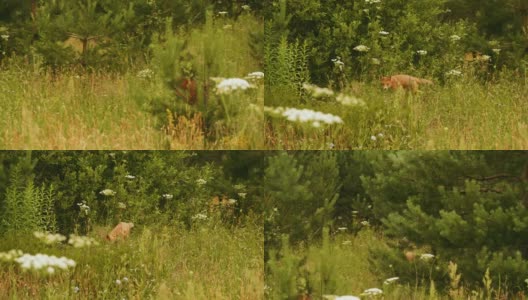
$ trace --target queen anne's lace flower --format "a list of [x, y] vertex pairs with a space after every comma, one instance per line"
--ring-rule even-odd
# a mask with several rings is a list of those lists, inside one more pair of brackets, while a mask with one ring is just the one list
[[47, 273], [52, 274], [55, 272], [55, 269], [68, 270], [66, 269], [71, 268], [77, 266], [74, 260], [63, 257], [50, 256], [43, 254], [29, 255], [31, 254], [24, 254], [14, 260], [20, 265], [23, 270], [30, 270], [37, 271], [46, 270]]
[[246, 80], [239, 78], [230, 78], [222, 80], [216, 87], [217, 91], [217, 94], [230, 94], [238, 90], [246, 90], [250, 88], [251, 88], [251, 86]]

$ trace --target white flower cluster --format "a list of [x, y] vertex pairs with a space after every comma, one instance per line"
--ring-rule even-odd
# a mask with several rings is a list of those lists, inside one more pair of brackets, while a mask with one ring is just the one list
[[425, 253], [427, 254], [423, 254], [420, 256], [420, 260], [428, 261], [434, 258], [435, 256], [436, 255]]
[[307, 109], [302, 109], [277, 107], [275, 108], [265, 107], [264, 110], [272, 115], [276, 115], [284, 117], [288, 120], [293, 122], [310, 123], [313, 127], [317, 128], [321, 126], [321, 123], [329, 124], [342, 124], [343, 120], [337, 116]]
[[389, 285], [399, 280], [399, 277], [392, 277], [390, 278], [389, 278], [384, 281], [384, 285]]
[[246, 198], [247, 193], [238, 193], [239, 196], [244, 199]]
[[78, 203], [77, 204], [79, 207], [81, 212], [85, 213], [85, 215], [88, 215], [89, 213], [90, 207], [83, 201], [84, 202]]
[[8, 41], [8, 40], [10, 36], [6, 34], [2, 34], [4, 35], [0, 35], [0, 36], [3, 40]]
[[339, 94], [336, 98], [336, 101], [346, 106], [364, 106], [365, 104], [365, 102], [361, 99], [351, 96], [343, 94]]
[[13, 249], [6, 252], [0, 252], [0, 262], [10, 262], [23, 255], [24, 254], [21, 250], [17, 249]]
[[134, 179], [137, 178], [133, 175], [126, 175], [125, 178], [128, 179]]
[[264, 73], [259, 71], [254, 72], [250, 73], [245, 77], [248, 79], [260, 79], [264, 78]]
[[154, 74], [155, 73], [151, 70], [149, 69], [145, 69], [143, 70], [142, 70], [137, 73], [137, 77], [139, 78], [146, 79], [151, 79]]
[[375, 65], [380, 65], [381, 63], [380, 59], [376, 58], [371, 58], [371, 63]]
[[127, 207], [125, 203], [121, 202], [118, 202], [117, 205], [118, 209], [126, 209], [126, 207]]
[[207, 215], [199, 213], [195, 215], [190, 219], [195, 220], [205, 220], [207, 219]]
[[385, 36], [390, 34], [388, 33], [390, 32], [384, 31], [380, 31], [379, 34], [381, 35], [385, 35]]
[[334, 66], [339, 68], [342, 71], [344, 68], [344, 64], [345, 66], [344, 62], [341, 61], [341, 57], [340, 56], [337, 56], [337, 57], [330, 60], [334, 63]]
[[80, 248], [87, 247], [94, 245], [99, 245], [99, 243], [93, 238], [85, 236], [79, 236], [74, 234], [70, 234], [69, 238], [68, 243], [69, 244], [76, 248]]
[[422, 56], [426, 55], [427, 53], [427, 51], [425, 50], [420, 50], [416, 51], [416, 53]]
[[460, 36], [456, 35], [451, 35], [450, 38], [452, 41], [458, 41], [462, 38]]
[[478, 57], [477, 56], [477, 60], [482, 61], [486, 61], [486, 62], [491, 60], [491, 56], [487, 55], [483, 55]]
[[445, 73], [448, 76], [458, 76], [462, 75], [462, 72], [457, 70], [451, 70]]
[[363, 296], [375, 296], [382, 295], [383, 293], [383, 291], [381, 289], [377, 288], [371, 288], [366, 290], [360, 295]]
[[201, 179], [197, 179], [196, 182], [198, 185], [204, 185], [208, 182], [206, 180], [199, 178]]
[[248, 5], [242, 5], [241, 8], [246, 11], [248, 11], [252, 8]]
[[355, 47], [352, 49], [359, 52], [367, 52], [371, 49], [370, 48], [364, 45], [359, 45]]
[[173, 199], [173, 195], [171, 194], [163, 194], [162, 197], [168, 200], [169, 200]]
[[368, 4], [374, 4], [381, 3], [381, 0], [366, 0], [364, 1]]
[[230, 94], [238, 90], [246, 90], [250, 88], [251, 88], [251, 86], [247, 80], [239, 78], [229, 78], [223, 80], [216, 86], [216, 90], [217, 94], [221, 95], [225, 94], [226, 95]]
[[53, 234], [45, 232], [34, 232], [33, 235], [41, 241], [47, 245], [49, 245], [61, 242], [66, 240], [66, 237], [60, 234]]
[[100, 190], [100, 194], [106, 196], [113, 196], [117, 193], [116, 192], [110, 189], [105, 189], [101, 191]]
[[493, 52], [497, 54], [499, 54], [501, 50], [502, 49], [496, 48], [492, 49]]
[[71, 259], [64, 257], [49, 256], [44, 254], [38, 254], [34, 255], [26, 254], [22, 255], [14, 260], [19, 263], [20, 267], [24, 270], [33, 270], [38, 271], [45, 270], [49, 274], [55, 273], [55, 268], [66, 270], [71, 267], [75, 267], [76, 263]]
[[330, 97], [334, 95], [334, 92], [330, 89], [326, 88], [322, 88], [312, 84], [307, 83], [303, 83], [302, 87], [315, 98], [319, 98]]

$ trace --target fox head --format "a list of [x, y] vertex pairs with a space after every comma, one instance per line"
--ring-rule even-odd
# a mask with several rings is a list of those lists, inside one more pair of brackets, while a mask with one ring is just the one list
[[391, 77], [385, 77], [385, 76], [381, 78], [381, 82], [383, 87], [383, 89], [389, 89], [392, 85], [392, 81]]

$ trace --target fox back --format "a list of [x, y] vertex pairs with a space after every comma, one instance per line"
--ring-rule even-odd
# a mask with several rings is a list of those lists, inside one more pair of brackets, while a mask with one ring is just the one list
[[134, 227], [134, 223], [120, 222], [106, 237], [106, 239], [110, 241], [114, 241], [120, 239], [127, 239], [130, 234], [130, 229]]
[[387, 77], [382, 77], [381, 82], [385, 90], [390, 88], [394, 90], [398, 89], [400, 86], [406, 90], [416, 92], [420, 84], [433, 84], [433, 82], [429, 80], [415, 77], [409, 75], [400, 74]]

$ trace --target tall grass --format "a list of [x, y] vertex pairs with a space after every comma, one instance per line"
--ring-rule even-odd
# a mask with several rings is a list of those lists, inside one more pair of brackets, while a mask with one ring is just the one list
[[42, 253], [58, 256], [65, 256], [74, 260], [77, 264], [74, 270], [58, 272], [52, 275], [35, 274], [28, 271], [24, 272], [14, 263], [0, 262], [0, 298], [5, 299], [190, 299], [263, 299], [263, 236], [259, 226], [249, 225], [243, 228], [228, 229], [220, 226], [215, 228], [206, 226], [189, 231], [173, 227], [144, 227], [132, 232], [130, 239], [115, 243], [107, 243], [101, 239], [109, 228], [96, 228], [94, 237], [100, 241], [100, 245], [87, 248], [74, 248], [65, 244], [47, 247], [30, 235], [12, 235], [1, 238], [0, 252], [12, 249], [18, 249], [31, 254]]
[[[345, 106], [331, 99], [321, 100], [309, 98], [303, 102], [299, 100], [280, 105], [311, 109], [340, 116], [345, 123], [318, 128], [314, 128], [276, 118], [267, 118], [266, 135], [267, 147], [286, 149], [528, 149], [528, 104], [526, 96], [528, 92], [528, 84], [517, 77], [483, 84], [470, 77], [453, 79], [444, 84], [438, 83], [432, 87], [424, 87], [416, 94], [406, 93], [402, 90], [396, 91], [384, 91], [378, 82], [351, 84], [344, 93], [361, 99], [365, 102], [364, 106]], [[270, 92], [266, 99], [266, 103], [277, 103], [279, 99], [296, 99], [290, 95], [284, 95], [280, 92]]]

